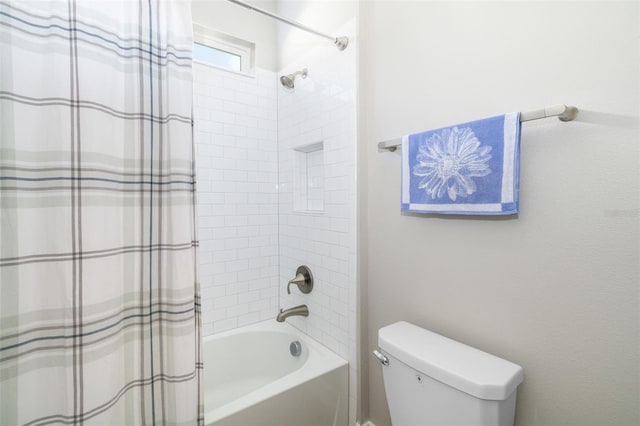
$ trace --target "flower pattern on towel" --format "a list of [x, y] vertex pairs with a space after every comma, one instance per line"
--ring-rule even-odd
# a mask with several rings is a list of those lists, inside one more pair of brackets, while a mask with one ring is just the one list
[[473, 178], [488, 176], [492, 172], [488, 164], [491, 157], [490, 153], [492, 148], [488, 146], [483, 147], [471, 129], [467, 127], [461, 129], [454, 127], [443, 129], [421, 143], [416, 159], [418, 163], [414, 166], [413, 174], [422, 178], [419, 184], [419, 188], [424, 190], [433, 199], [441, 199], [446, 193], [453, 202], [459, 197], [466, 197], [478, 190]]

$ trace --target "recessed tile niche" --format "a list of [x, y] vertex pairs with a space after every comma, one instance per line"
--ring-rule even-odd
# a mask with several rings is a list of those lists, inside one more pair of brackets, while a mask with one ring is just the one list
[[294, 211], [299, 212], [322, 212], [324, 209], [324, 165], [323, 141], [311, 144], [297, 147], [293, 149], [294, 158], [293, 167], [293, 195]]

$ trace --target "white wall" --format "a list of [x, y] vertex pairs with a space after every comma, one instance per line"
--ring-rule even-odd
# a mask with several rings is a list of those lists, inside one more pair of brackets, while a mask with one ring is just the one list
[[[639, 11], [637, 2], [378, 2], [366, 2], [361, 8], [360, 133], [368, 161], [367, 226], [369, 351], [376, 346], [378, 328], [399, 320], [406, 320], [523, 365], [526, 377], [518, 392], [517, 425], [640, 425], [639, 234], [640, 213], [639, 188]], [[504, 113], [532, 109], [557, 103], [573, 103], [582, 110], [577, 120], [566, 124], [552, 118], [522, 125], [521, 214], [516, 218], [424, 217], [399, 213], [400, 154], [376, 152], [376, 142], [409, 133]], [[370, 419], [378, 426], [390, 425], [379, 363], [369, 363]]]
[[[280, 220], [280, 306], [285, 309], [300, 304], [307, 304], [310, 312], [309, 317], [292, 317], [286, 320], [349, 361], [350, 379], [350, 424], [356, 424], [358, 369], [356, 339], [357, 332], [356, 293], [356, 208], [355, 201], [356, 151], [356, 8], [353, 2], [301, 2], [279, 2], [278, 13], [303, 23], [318, 30], [351, 38], [351, 43], [345, 51], [339, 51], [331, 42], [289, 27], [279, 28], [279, 62], [282, 66], [279, 75], [290, 73], [307, 67], [309, 75], [305, 80], [299, 77], [295, 80], [296, 89], [291, 93], [278, 84], [278, 112]], [[294, 148], [311, 144], [323, 141], [324, 211], [320, 213], [303, 213], [294, 211]], [[296, 268], [303, 264], [309, 266], [314, 276], [314, 288], [311, 294], [302, 294], [294, 287], [290, 296], [286, 292], [286, 282], [294, 276]]]
[[[343, 29], [345, 24], [353, 19], [358, 13], [358, 1], [328, 0], [276, 0], [276, 12], [280, 15], [296, 21], [313, 29], [331, 36], [344, 36]], [[276, 27], [278, 50], [277, 48], [278, 69], [282, 69], [288, 65], [299, 61], [301, 57], [307, 55], [309, 49], [313, 49], [323, 45], [331, 45], [331, 41], [279, 22]]]
[[[193, 20], [196, 23], [256, 44], [256, 53], [255, 64], [257, 68], [273, 71], [277, 71], [276, 38], [276, 25], [275, 20], [224, 0], [191, 0]], [[245, 2], [265, 10], [275, 11], [276, 2], [271, 0], [245, 0]]]
[[194, 62], [194, 134], [196, 150], [198, 216], [200, 249], [199, 256], [204, 336], [275, 317], [278, 304], [278, 203], [277, 187], [278, 167], [276, 105], [276, 74], [272, 71], [258, 69], [255, 79]]

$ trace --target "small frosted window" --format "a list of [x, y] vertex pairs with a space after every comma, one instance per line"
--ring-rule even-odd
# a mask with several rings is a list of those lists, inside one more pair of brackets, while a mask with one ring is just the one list
[[193, 54], [194, 62], [209, 65], [237, 73], [255, 75], [255, 44], [195, 23], [193, 25]]
[[193, 58], [196, 60], [221, 67], [232, 71], [241, 72], [241, 56], [231, 53], [209, 46], [198, 43], [194, 43], [193, 50]]

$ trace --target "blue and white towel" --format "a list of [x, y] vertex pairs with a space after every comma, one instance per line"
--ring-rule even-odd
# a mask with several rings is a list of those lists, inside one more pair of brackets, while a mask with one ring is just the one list
[[421, 213], [482, 215], [510, 215], [519, 213], [519, 184], [520, 114], [516, 112], [448, 127], [405, 136], [402, 142], [402, 211]]

